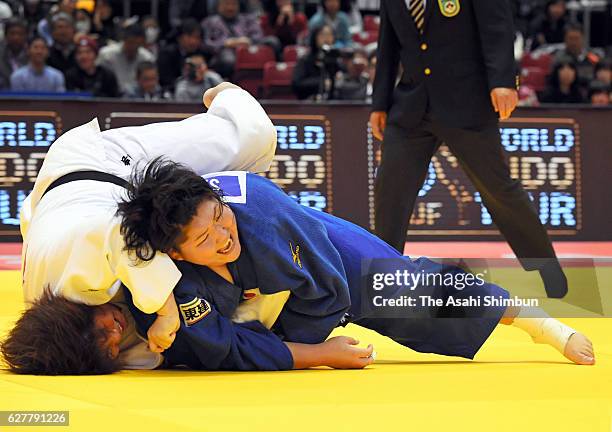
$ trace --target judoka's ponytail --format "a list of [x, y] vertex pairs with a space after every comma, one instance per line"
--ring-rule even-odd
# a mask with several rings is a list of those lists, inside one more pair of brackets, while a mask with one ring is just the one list
[[132, 188], [128, 192], [128, 199], [119, 203], [117, 213], [121, 218], [121, 233], [125, 240], [125, 249], [134, 253], [137, 259], [143, 261], [150, 261], [158, 251], [167, 253], [175, 247], [182, 234], [182, 229], [196, 215], [198, 207], [204, 200], [211, 199], [221, 202], [220, 196], [205, 180], [190, 169], [180, 164], [165, 160], [157, 157], [144, 170], [136, 166], [131, 177]]

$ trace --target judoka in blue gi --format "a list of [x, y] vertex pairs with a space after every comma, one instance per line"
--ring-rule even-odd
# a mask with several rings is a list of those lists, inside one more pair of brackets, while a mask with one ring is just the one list
[[[149, 260], [158, 250], [167, 253], [178, 262], [183, 277], [173, 290], [182, 318], [175, 342], [164, 354], [167, 365], [183, 364], [195, 369], [262, 370], [289, 369], [296, 366], [290, 343], [322, 344], [334, 328], [350, 322], [372, 329], [416, 351], [473, 358], [498, 323], [512, 324], [528, 332], [536, 342], [550, 344], [575, 363], [591, 365], [594, 361], [592, 345], [584, 335], [545, 315], [534, 319], [523, 316], [520, 307], [484, 306], [483, 298], [507, 299], [508, 292], [494, 284], [481, 281], [457, 288], [440, 282], [411, 286], [391, 277], [383, 290], [373, 289], [375, 275], [414, 274], [444, 274], [464, 281], [465, 272], [458, 268], [441, 265], [425, 258], [410, 260], [362, 228], [336, 217], [298, 204], [270, 181], [260, 176], [243, 172], [217, 173], [206, 177], [207, 182], [188, 169], [174, 163], [156, 160], [147, 169], [135, 175], [129, 199], [118, 206], [126, 243], [138, 260]], [[131, 305], [130, 310], [140, 334], [145, 335], [154, 318]], [[400, 315], [383, 306], [383, 299], [408, 302], [413, 299], [412, 306], [402, 308]], [[461, 300], [478, 299], [479, 306], [448, 306], [450, 296], [465, 305]], [[442, 301], [442, 306], [419, 303], [420, 296]]]

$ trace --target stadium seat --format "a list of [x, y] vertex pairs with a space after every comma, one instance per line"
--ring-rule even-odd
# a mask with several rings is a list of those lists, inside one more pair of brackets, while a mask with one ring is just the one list
[[354, 34], [352, 37], [353, 41], [360, 44], [364, 46], [366, 46], [372, 43], [376, 43], [378, 39], [378, 32], [370, 31], [365, 31], [363, 32]]
[[301, 57], [305, 55], [309, 52], [309, 48], [304, 46], [296, 45], [287, 45], [283, 50], [283, 62], [296, 62]]
[[365, 15], [363, 19], [363, 25], [364, 31], [371, 32], [378, 32], [379, 30], [380, 24], [380, 20], [379, 16], [371, 15]]
[[310, 41], [310, 33], [308, 29], [306, 29], [302, 31], [297, 35], [296, 41], [298, 45], [309, 45]]
[[537, 92], [543, 91], [546, 87], [546, 79], [549, 71], [543, 69], [539, 67], [524, 67], [521, 71], [521, 85], [529, 86], [530, 87]]
[[236, 59], [234, 77], [234, 81], [240, 86], [251, 93], [255, 97], [259, 97], [259, 89], [263, 76], [263, 70], [264, 66], [267, 62], [275, 60], [275, 54], [271, 47], [264, 45], [257, 45], [248, 47], [241, 46], [236, 48]]
[[546, 53], [535, 54], [531, 53], [525, 53], [521, 59], [520, 63], [521, 69], [528, 68], [538, 68], [542, 70], [547, 74], [550, 72], [553, 60], [553, 55]]
[[293, 93], [291, 85], [295, 67], [295, 63], [291, 62], [275, 63], [277, 62], [267, 62], [264, 67], [263, 78], [263, 97], [270, 99], [296, 99], [296, 97]]

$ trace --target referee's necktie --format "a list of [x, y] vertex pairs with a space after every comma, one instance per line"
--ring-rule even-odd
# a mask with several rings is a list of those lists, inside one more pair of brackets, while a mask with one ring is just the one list
[[420, 33], [423, 33], [424, 20], [425, 4], [425, 0], [411, 0], [409, 9], [410, 13], [414, 20], [416, 26]]

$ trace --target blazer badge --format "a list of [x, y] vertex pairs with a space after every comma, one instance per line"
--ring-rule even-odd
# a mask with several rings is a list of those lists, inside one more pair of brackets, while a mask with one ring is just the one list
[[454, 17], [460, 12], [460, 4], [459, 0], [438, 0], [439, 7], [442, 15], [449, 18]]

